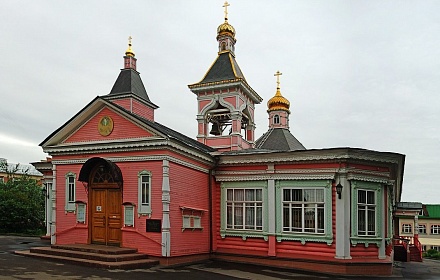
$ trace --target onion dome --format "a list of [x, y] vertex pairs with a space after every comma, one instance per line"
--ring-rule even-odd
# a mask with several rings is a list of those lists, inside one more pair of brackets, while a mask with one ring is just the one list
[[131, 42], [132, 38], [131, 36], [127, 39], [129, 39], [128, 48], [126, 52], [125, 53], [126, 57], [127, 56], [135, 57], [135, 55], [132, 49], [132, 44]]
[[233, 26], [228, 23], [227, 19], [225, 19], [225, 22], [219, 25], [217, 29], [218, 36], [223, 35], [228, 35], [232, 37], [233, 38], [235, 38], [235, 30]]
[[290, 107], [290, 102], [284, 97], [282, 95], [280, 91], [279, 80], [279, 76], [283, 74], [278, 71], [273, 75], [278, 77], [277, 78], [277, 90], [275, 96], [270, 99], [267, 103], [268, 108], [268, 112], [273, 111], [279, 110], [283, 110], [288, 112], [290, 113], [289, 109]]
[[225, 12], [225, 22], [219, 25], [217, 29], [218, 36], [223, 35], [228, 35], [232, 37], [233, 38], [235, 38], [235, 30], [233, 26], [228, 23], [228, 14], [227, 7], [231, 5], [226, 1], [225, 2], [223, 6], [225, 9], [224, 14]]

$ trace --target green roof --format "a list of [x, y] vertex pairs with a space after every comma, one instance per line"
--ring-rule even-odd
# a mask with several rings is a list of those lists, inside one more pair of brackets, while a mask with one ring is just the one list
[[426, 207], [427, 216], [419, 216], [419, 218], [431, 218], [431, 219], [435, 218], [440, 219], [440, 204], [427, 204], [423, 205]]

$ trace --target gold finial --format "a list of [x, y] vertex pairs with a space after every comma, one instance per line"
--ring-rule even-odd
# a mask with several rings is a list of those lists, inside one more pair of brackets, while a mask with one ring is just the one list
[[283, 74], [279, 71], [278, 71], [273, 75], [277, 77], [277, 89], [281, 88], [280, 87], [280, 76]]
[[225, 5], [221, 6], [225, 8], [224, 12], [225, 14], [225, 21], [229, 20], [228, 19], [228, 14], [227, 7], [231, 5], [229, 4], [226, 0], [224, 4]]
[[132, 49], [132, 38], [130, 35], [128, 38], [128, 48], [126, 52], [125, 51], [126, 56], [130, 56], [134, 57], [135, 55]]

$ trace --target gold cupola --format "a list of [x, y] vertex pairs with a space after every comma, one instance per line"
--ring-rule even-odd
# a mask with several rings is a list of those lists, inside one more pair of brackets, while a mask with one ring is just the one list
[[286, 111], [286, 112], [290, 113], [290, 102], [284, 97], [282, 95], [280, 91], [280, 87], [279, 76], [283, 74], [279, 72], [281, 71], [277, 71], [273, 76], [277, 76], [277, 90], [275, 96], [272, 97], [267, 103], [268, 108], [268, 112], [280, 110]]
[[223, 6], [225, 9], [224, 14], [225, 12], [225, 19], [224, 23], [220, 24], [217, 29], [217, 35], [219, 36], [224, 35], [228, 35], [232, 37], [233, 38], [235, 38], [235, 30], [233, 26], [228, 23], [228, 14], [227, 7], [231, 5], [226, 1], [225, 2]]
[[130, 35], [128, 39], [129, 40], [128, 44], [128, 48], [125, 53], [126, 56], [135, 57], [135, 55], [132, 49], [132, 41], [131, 43], [132, 38]]

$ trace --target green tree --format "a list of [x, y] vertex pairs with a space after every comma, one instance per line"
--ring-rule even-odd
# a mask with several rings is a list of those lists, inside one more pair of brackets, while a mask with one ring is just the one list
[[4, 160], [0, 162], [0, 171], [6, 173], [7, 177], [5, 181], [0, 183], [0, 233], [15, 233], [38, 234], [44, 232], [45, 206], [44, 196], [36, 180], [29, 177], [29, 170], [22, 170], [19, 164], [14, 165], [10, 165]]

